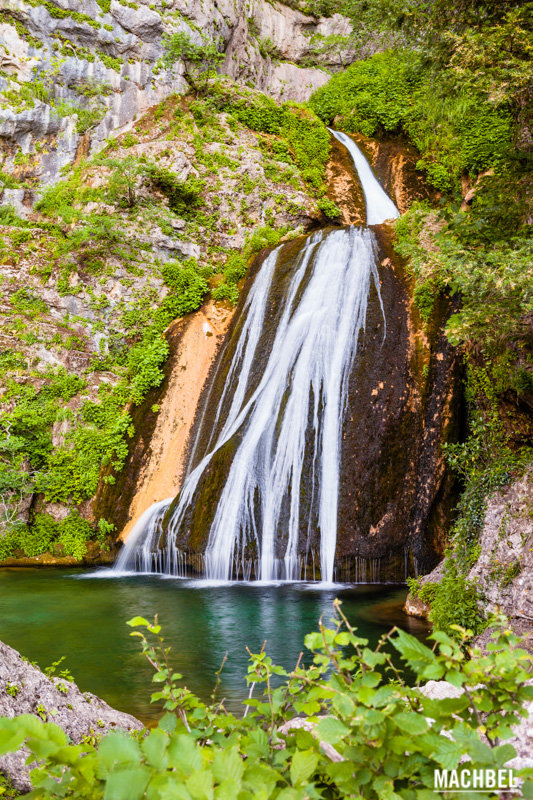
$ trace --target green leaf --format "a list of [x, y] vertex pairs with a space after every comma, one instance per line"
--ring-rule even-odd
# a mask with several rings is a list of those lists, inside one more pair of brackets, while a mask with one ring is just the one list
[[402, 712], [395, 715], [394, 720], [399, 728], [413, 735], [420, 735], [426, 732], [429, 727], [425, 717], [415, 712]]
[[367, 686], [360, 686], [356, 694], [357, 698], [362, 704], [367, 705], [371, 705], [375, 694], [375, 690]]
[[330, 744], [335, 744], [341, 741], [346, 735], [350, 733], [350, 729], [336, 718], [331, 716], [328, 716], [321, 720], [316, 727], [316, 732], [320, 740]]
[[168, 750], [169, 758], [169, 767], [177, 768], [187, 775], [193, 770], [200, 768], [202, 763], [201, 751], [191, 738], [187, 735], [183, 734], [173, 734]]
[[229, 748], [220, 752], [216, 753], [213, 763], [213, 774], [216, 780], [221, 782], [231, 778], [240, 786], [241, 781], [244, 770], [244, 765], [237, 748]]
[[122, 769], [111, 774], [107, 781], [105, 790], [103, 800], [141, 800], [144, 794], [151, 774], [149, 769], [142, 767], [130, 769]]
[[[0, 727], [0, 755], [3, 755], [7, 753], [17, 751], [23, 743], [26, 737], [24, 729], [22, 727], [18, 730], [11, 726], [9, 728], [5, 727], [4, 728]], [[5, 720], [0, 720], [1, 724]]]
[[143, 626], [147, 627], [152, 623], [150, 623], [144, 618], [140, 616], [136, 616], [130, 620], [126, 622], [127, 625], [132, 627]]
[[143, 741], [141, 746], [143, 751], [146, 756], [149, 763], [157, 769], [162, 771], [166, 770], [168, 763], [168, 757], [167, 750], [169, 743], [169, 736], [160, 728], [154, 728]]
[[318, 763], [318, 755], [311, 750], [305, 751], [296, 751], [292, 759], [290, 770], [291, 781], [295, 786], [306, 783], [316, 770]]
[[105, 772], [110, 771], [117, 765], [135, 765], [140, 763], [141, 755], [140, 749], [137, 742], [123, 734], [116, 732], [110, 732], [102, 741], [98, 749], [98, 764]]
[[340, 715], [344, 717], [348, 717], [352, 715], [355, 711], [355, 704], [353, 700], [346, 694], [335, 695], [332, 703], [333, 707]]
[[435, 662], [436, 658], [433, 652], [421, 642], [413, 636], [398, 628], [396, 637], [390, 640], [394, 646], [408, 663], [416, 670], [420, 667], [420, 662], [424, 662], [430, 664]]
[[197, 769], [192, 772], [190, 776], [186, 781], [186, 786], [194, 800], [213, 800], [214, 795], [213, 784], [213, 775], [209, 771]]
[[159, 727], [166, 732], [170, 734], [174, 732], [177, 724], [177, 719], [175, 715], [171, 713], [167, 713], [159, 720]]

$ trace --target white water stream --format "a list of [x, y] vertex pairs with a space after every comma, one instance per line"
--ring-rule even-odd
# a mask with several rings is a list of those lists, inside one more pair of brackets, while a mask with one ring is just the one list
[[[300, 579], [302, 555], [313, 526], [320, 530], [320, 570], [323, 581], [333, 582], [336, 541], [342, 428], [349, 381], [360, 335], [364, 331], [370, 287], [373, 281], [381, 304], [375, 237], [370, 229], [352, 226], [310, 236], [298, 255], [286, 297], [276, 299], [284, 305], [266, 365], [255, 391], [246, 399], [266, 318], [267, 303], [281, 247], [271, 253], [265, 260], [248, 295], [243, 311], [244, 322], [213, 423], [223, 427], [206, 455], [186, 477], [169, 523], [166, 549], [159, 548], [163, 519], [172, 501], [157, 502], [137, 522], [114, 568], [117, 572], [133, 570], [186, 575], [185, 555], [175, 545], [175, 535], [182, 531], [184, 518], [194, 500], [201, 479], [213, 458], [238, 432], [240, 437], [213, 517], [202, 567], [208, 579], [227, 581], [237, 574], [249, 578], [253, 566], [245, 551], [251, 547], [258, 553], [253, 565], [256, 578], [263, 581]], [[374, 177], [365, 157], [348, 136], [331, 131], [350, 151], [360, 177], [366, 199], [368, 224], [378, 224], [400, 213]], [[301, 489], [303, 484], [314, 493], [309, 507], [315, 510], [316, 519], [305, 518], [301, 505]], [[219, 418], [228, 398], [232, 399], [224, 422]], [[312, 459], [312, 476], [303, 469], [310, 452]]]

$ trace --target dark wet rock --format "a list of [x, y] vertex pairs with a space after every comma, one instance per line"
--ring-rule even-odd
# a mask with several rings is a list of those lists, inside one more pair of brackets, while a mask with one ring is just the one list
[[365, 330], [352, 376], [344, 429], [337, 557], [344, 579], [355, 578], [353, 558], [381, 559], [375, 579], [383, 581], [402, 580], [408, 575], [427, 571], [440, 560], [451, 513], [456, 497], [453, 481], [446, 470], [441, 450], [442, 442], [456, 441], [459, 435], [461, 395], [461, 363], [459, 353], [448, 343], [442, 328], [452, 309], [451, 301], [443, 297], [438, 302], [430, 328], [423, 325], [411, 301], [409, 286], [402, 265], [390, 246], [385, 228], [381, 233], [382, 263], [379, 271], [381, 298], [385, 311], [386, 329], [376, 289], [371, 290]]
[[[456, 441], [459, 435], [461, 399], [461, 362], [459, 352], [448, 344], [442, 328], [452, 309], [451, 300], [441, 297], [430, 325], [423, 325], [411, 301], [409, 284], [401, 263], [391, 248], [388, 229], [384, 226], [376, 231], [381, 252], [380, 290], [386, 318], [386, 328], [377, 291], [373, 286], [369, 299], [366, 328], [361, 338], [352, 374], [343, 435], [336, 565], [336, 580], [403, 582], [406, 576], [431, 569], [440, 559], [451, 514], [456, 499], [455, 484], [445, 468], [441, 447], [444, 441]], [[178, 535], [179, 546], [191, 554], [203, 551], [232, 456], [240, 441], [240, 432], [212, 457], [198, 485], [196, 499], [186, 513]], [[207, 451], [215, 435], [212, 426], [243, 321], [242, 311], [255, 274], [260, 267], [260, 259], [252, 271], [227, 335], [225, 347], [204, 392], [198, 414], [198, 439], [190, 465], [191, 469]], [[261, 378], [283, 307], [279, 300], [285, 295], [303, 239], [287, 243], [276, 267], [256, 360], [247, 390], [251, 394]], [[300, 498], [306, 534], [299, 537], [302, 558], [308, 545], [318, 554], [320, 533], [313, 526], [307, 531], [312, 492], [307, 484]], [[245, 557], [253, 560], [256, 556], [250, 543]], [[222, 409], [218, 420], [224, 420], [228, 409]], [[280, 538], [280, 558], [284, 546]]]
[[326, 171], [326, 181], [328, 188], [328, 197], [342, 209], [342, 224], [364, 224], [365, 220], [363, 190], [357, 176], [354, 172], [352, 159], [347, 150], [336, 138], [332, 136], [330, 158]]
[[[75, 684], [59, 678], [49, 678], [39, 669], [23, 659], [17, 651], [0, 642], [0, 716], [11, 718], [23, 714], [32, 714], [60, 726], [75, 744], [79, 743], [87, 736], [100, 736], [112, 730], [134, 731], [144, 729], [142, 723], [131, 715], [115, 710], [93, 694], [81, 692]], [[28, 776], [31, 768], [25, 763], [29, 753], [24, 747], [19, 752], [0, 756], [0, 772], [8, 776], [16, 788], [25, 793], [31, 788]]]

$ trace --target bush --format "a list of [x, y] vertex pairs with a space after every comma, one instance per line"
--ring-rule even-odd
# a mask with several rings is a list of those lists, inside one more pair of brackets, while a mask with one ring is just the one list
[[[84, 800], [167, 800], [172, 797], [181, 800], [300, 800], [358, 798], [369, 800], [412, 800], [433, 796], [435, 769], [463, 769], [461, 762], [468, 756], [464, 769], [498, 769], [517, 754], [513, 746], [499, 743], [512, 736], [512, 726], [528, 715], [525, 706], [533, 697], [531, 656], [521, 647], [523, 640], [510, 633], [503, 618], [495, 622], [487, 654], [473, 649], [465, 659], [465, 639], [458, 643], [441, 631], [433, 634], [434, 649], [396, 628], [372, 651], [366, 639], [357, 636], [335, 600], [336, 617], [331, 628], [323, 626], [304, 640], [313, 662], [305, 667], [300, 659], [291, 674], [273, 663], [264, 650], [251, 656], [246, 679], [251, 688], [243, 718], [229, 713], [217, 695], [220, 673], [209, 705], [183, 687], [181, 675], [172, 669], [157, 620], [152, 624], [138, 616], [127, 624], [147, 632], [133, 631], [141, 640], [144, 653], [155, 669], [152, 701], [161, 704], [166, 712], [156, 726], [133, 737], [111, 731], [97, 744], [72, 745], [59, 727], [30, 715], [0, 719], [0, 755], [18, 750], [24, 743], [41, 764], [31, 772], [34, 799], [45, 800], [69, 796]], [[466, 691], [454, 699], [428, 699], [419, 686], [428, 680], [444, 680]], [[390, 645], [415, 677], [415, 685], [407, 685], [390, 654]], [[514, 772], [525, 779], [520, 789], [526, 798], [533, 794], [533, 781], [526, 770]], [[302, 727], [287, 729], [284, 724], [305, 715], [313, 725], [313, 733]], [[254, 686], [263, 686], [263, 696], [253, 697]]]
[[324, 198], [318, 201], [318, 206], [327, 218], [333, 220], [339, 219], [341, 217], [342, 213], [339, 207], [332, 201], [326, 198]]
[[460, 87], [453, 93], [443, 76], [436, 77], [424, 61], [422, 55], [412, 51], [391, 50], [354, 63], [344, 71], [339, 73], [311, 96], [310, 104], [317, 115], [329, 125], [334, 124], [348, 132], [358, 132], [366, 136], [406, 133], [422, 155], [417, 167], [426, 172], [427, 180], [440, 191], [449, 192], [460, 187], [460, 175], [465, 171], [475, 174], [490, 169], [501, 169], [509, 153], [511, 145], [511, 118], [506, 107], [498, 107], [482, 94], [466, 87]]
[[448, 559], [443, 578], [432, 591], [431, 603], [430, 621], [434, 623], [436, 630], [443, 631], [449, 635], [454, 635], [454, 626], [470, 629], [474, 635], [483, 631], [487, 625], [480, 608], [480, 598], [477, 584], [473, 581], [469, 581], [459, 569], [454, 559]]
[[174, 173], [167, 169], [153, 164], [148, 164], [145, 168], [145, 173], [153, 185], [157, 188], [168, 198], [169, 204], [169, 208], [179, 215], [187, 219], [194, 213], [194, 209], [202, 204], [202, 200], [200, 191], [203, 186], [202, 181], [191, 177], [186, 181], [180, 181]]
[[36, 557], [48, 551], [57, 556], [71, 556], [80, 561], [87, 552], [87, 541], [93, 536], [94, 532], [89, 522], [81, 518], [78, 513], [74, 511], [61, 521], [56, 521], [47, 513], [37, 513], [33, 521], [29, 526], [20, 526], [5, 536], [0, 536], [0, 561], [13, 555], [15, 551], [21, 549], [26, 557]]

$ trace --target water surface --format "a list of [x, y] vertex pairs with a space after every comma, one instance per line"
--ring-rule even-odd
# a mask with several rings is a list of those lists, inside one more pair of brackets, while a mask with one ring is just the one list
[[138, 642], [125, 622], [137, 614], [151, 619], [157, 612], [169, 645], [174, 668], [184, 675], [187, 686], [205, 700], [210, 696], [218, 669], [226, 651], [229, 655], [222, 674], [221, 694], [236, 711], [246, 693], [247, 646], [257, 653], [266, 639], [268, 655], [288, 669], [294, 666], [302, 649], [305, 634], [316, 629], [321, 614], [326, 622], [332, 617], [332, 601], [338, 596], [343, 602], [343, 609], [352, 624], [373, 644], [396, 623], [421, 638], [427, 635], [427, 624], [407, 616], [401, 610], [406, 594], [404, 587], [370, 585], [321, 587], [315, 584], [222, 584], [148, 576], [110, 577], [110, 569], [95, 574], [82, 570], [36, 569], [2, 569], [0, 573], [0, 639], [44, 668], [63, 655], [81, 690], [93, 692], [115, 707], [148, 721], [159, 715], [149, 701], [152, 670], [140, 654]]

